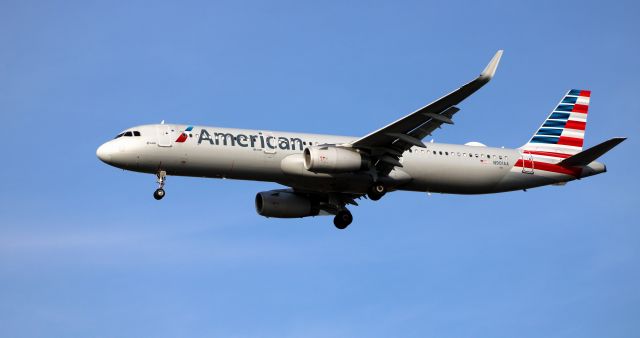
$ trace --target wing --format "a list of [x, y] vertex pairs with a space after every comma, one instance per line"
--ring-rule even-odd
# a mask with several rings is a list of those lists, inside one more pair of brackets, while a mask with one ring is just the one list
[[503, 52], [499, 50], [477, 78], [454, 91], [402, 118], [347, 145], [354, 148], [362, 149], [370, 153], [373, 158], [377, 160], [377, 167], [381, 166], [391, 170], [394, 166], [403, 167], [399, 161], [403, 152], [414, 146], [425, 147], [421, 140], [443, 124], [453, 124], [452, 117], [459, 109], [455, 106], [489, 82], [494, 75]]

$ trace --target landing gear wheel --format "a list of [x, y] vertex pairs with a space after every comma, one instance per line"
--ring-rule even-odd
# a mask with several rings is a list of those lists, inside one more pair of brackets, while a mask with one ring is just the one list
[[158, 188], [154, 193], [153, 195], [156, 200], [160, 200], [165, 196], [165, 192], [164, 189], [160, 188]]
[[369, 188], [369, 190], [367, 194], [368, 198], [374, 201], [376, 201], [380, 199], [385, 195], [387, 191], [386, 187], [382, 184], [381, 183], [377, 183], [375, 184]]
[[156, 173], [157, 178], [158, 188], [154, 193], [153, 195], [156, 200], [160, 200], [165, 196], [165, 192], [163, 188], [166, 180], [166, 171], [161, 170]]
[[353, 220], [353, 216], [352, 215], [347, 209], [343, 209], [343, 210], [338, 211], [335, 217], [334, 218], [334, 225], [339, 229], [344, 229], [349, 225], [351, 224]]

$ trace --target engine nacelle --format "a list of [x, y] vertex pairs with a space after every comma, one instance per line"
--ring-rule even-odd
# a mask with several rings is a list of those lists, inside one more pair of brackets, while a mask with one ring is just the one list
[[308, 198], [304, 196], [299, 195], [292, 192], [274, 190], [272, 191], [259, 192], [256, 196], [255, 203], [256, 210], [259, 215], [267, 217], [284, 218], [298, 218], [310, 216], [315, 216], [319, 214], [318, 203], [315, 203]]
[[319, 173], [340, 173], [357, 171], [367, 167], [367, 163], [362, 154], [353, 150], [331, 146], [312, 146], [314, 147], [309, 147], [304, 150], [304, 165], [306, 170]]

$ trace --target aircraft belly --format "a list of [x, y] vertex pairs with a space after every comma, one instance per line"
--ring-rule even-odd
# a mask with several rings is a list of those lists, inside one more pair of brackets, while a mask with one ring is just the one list
[[504, 177], [496, 188], [497, 192], [503, 192], [526, 189], [564, 182], [572, 181], [576, 178], [568, 175], [567, 175], [540, 170], [536, 170], [532, 173], [523, 172], [521, 167], [512, 167], [509, 173]]
[[502, 192], [518, 190], [542, 186], [555, 183], [557, 182], [557, 180], [537, 174], [527, 174], [517, 171], [512, 171], [503, 178], [497, 188], [497, 192]]

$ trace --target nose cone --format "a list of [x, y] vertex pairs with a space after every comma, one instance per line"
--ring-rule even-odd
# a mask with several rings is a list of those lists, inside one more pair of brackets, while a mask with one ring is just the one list
[[113, 152], [114, 154], [113, 144], [110, 142], [106, 142], [99, 147], [96, 152], [97, 157], [102, 161], [108, 164], [110, 164], [112, 160]]

